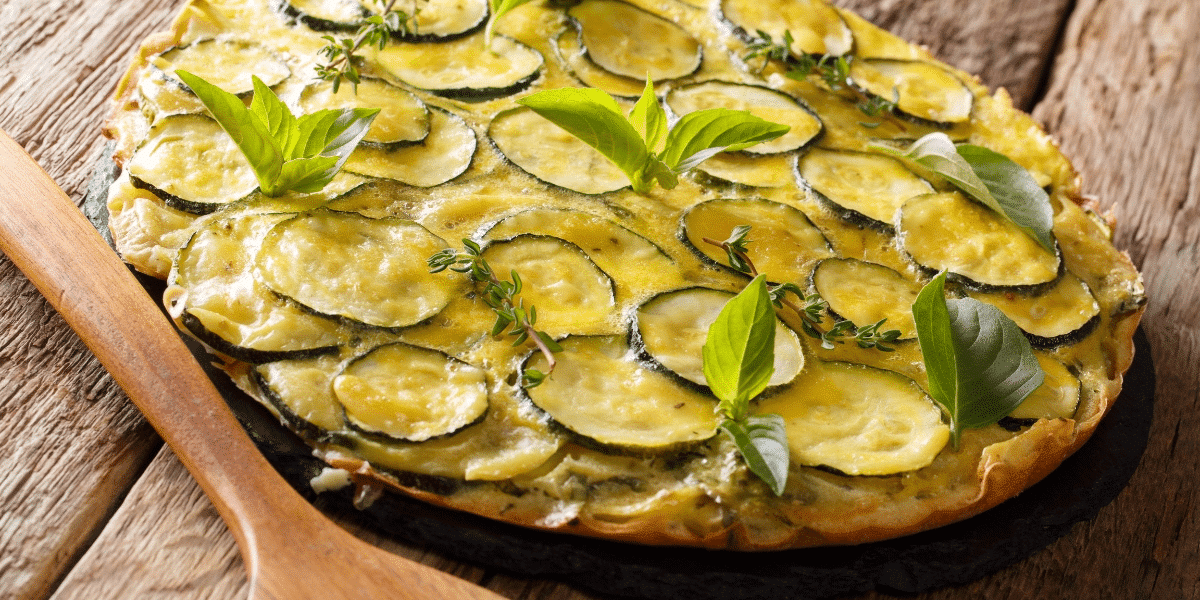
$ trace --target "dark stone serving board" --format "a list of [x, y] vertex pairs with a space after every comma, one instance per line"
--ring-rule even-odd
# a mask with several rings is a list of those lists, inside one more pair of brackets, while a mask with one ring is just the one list
[[[352, 508], [350, 489], [315, 496], [308, 482], [323, 466], [306, 445], [282, 426], [275, 417], [235, 387], [224, 374], [211, 366], [211, 357], [190, 338], [184, 338], [260, 449], [293, 487], [327, 513], [348, 516], [379, 532], [435, 550], [453, 558], [521, 576], [557, 579], [615, 597], [692, 600], [821, 599], [875, 590], [912, 593], [971, 582], [1026, 558], [1067, 533], [1073, 524], [1092, 518], [1126, 486], [1146, 447], [1153, 410], [1155, 376], [1147, 337], [1140, 330], [1135, 337], [1136, 357], [1116, 404], [1084, 447], [1038, 484], [992, 510], [959, 523], [899, 539], [855, 546], [754, 553], [640, 546], [535, 531], [437, 507], [388, 493], [363, 512]], [[83, 210], [107, 238], [105, 191], [115, 174], [113, 165], [100, 161]], [[153, 298], [161, 298], [162, 282], [139, 276]]]

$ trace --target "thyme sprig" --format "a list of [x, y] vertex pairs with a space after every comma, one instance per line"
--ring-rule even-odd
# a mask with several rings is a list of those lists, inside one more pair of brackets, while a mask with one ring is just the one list
[[784, 30], [782, 42], [775, 42], [771, 35], [758, 29], [748, 45], [748, 50], [742, 59], [748, 62], [754, 59], [763, 59], [756, 72], [761, 73], [771, 61], [778, 61], [786, 67], [785, 76], [791, 79], [802, 81], [813, 75], [819, 78], [827, 88], [836, 93], [848, 93], [854, 97], [856, 109], [868, 116], [888, 118], [902, 130], [906, 130], [903, 124], [896, 119], [894, 113], [899, 95], [894, 89], [892, 99], [869, 95], [856, 86], [850, 75], [850, 62], [852, 58], [826, 55], [816, 56], [804, 53], [796, 55], [790, 51], [794, 40], [789, 30]]
[[[824, 330], [824, 314], [829, 304], [816, 293], [808, 294], [795, 283], [786, 282], [781, 284], [769, 284], [768, 289], [772, 303], [779, 308], [788, 308], [800, 317], [802, 330], [811, 337], [821, 340], [821, 347], [832, 350], [848, 336], [861, 348], [890, 352], [895, 350], [890, 344], [896, 341], [901, 333], [898, 329], [879, 331], [887, 319], [882, 319], [874, 324], [858, 327], [851, 321], [843, 319], [837, 320]], [[748, 238], [751, 227], [747, 225], [737, 225], [732, 231], [730, 237], [721, 242], [704, 236], [703, 241], [725, 250], [731, 267], [752, 277], [760, 275], [747, 253], [750, 242]], [[796, 299], [792, 299], [789, 294], [794, 295]]]
[[541, 384], [554, 370], [556, 363], [553, 353], [562, 351], [562, 347], [544, 331], [536, 329], [537, 313], [536, 307], [531, 305], [527, 309], [521, 296], [524, 283], [515, 269], [510, 272], [511, 280], [503, 280], [497, 277], [493, 269], [482, 256], [481, 247], [474, 241], [464, 238], [462, 242], [465, 248], [462, 252], [449, 247], [436, 253], [426, 260], [431, 273], [439, 273], [447, 269], [468, 275], [475, 282], [483, 284], [481, 297], [496, 315], [497, 319], [490, 333], [495, 338], [514, 337], [513, 346], [518, 346], [531, 340], [545, 358], [548, 366], [544, 373], [537, 369], [527, 368], [522, 375], [522, 387], [529, 389]]
[[327, 60], [316, 67], [317, 79], [331, 81], [334, 93], [338, 92], [342, 80], [350, 81], [356, 91], [361, 79], [359, 69], [363, 60], [359, 52], [362, 48], [372, 46], [383, 51], [393, 32], [415, 33], [415, 18], [419, 8], [411, 14], [401, 10], [393, 10], [397, 0], [387, 0], [379, 14], [372, 15], [364, 20], [352, 38], [344, 37], [336, 38], [330, 35], [321, 36], [329, 43], [318, 52]]

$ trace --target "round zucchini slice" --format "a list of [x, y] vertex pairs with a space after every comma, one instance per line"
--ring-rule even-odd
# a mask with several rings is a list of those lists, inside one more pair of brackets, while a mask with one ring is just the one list
[[762, 188], [781, 188], [793, 183], [792, 172], [794, 160], [792, 156], [787, 154], [762, 156], [737, 152], [733, 153], [721, 153], [711, 157], [699, 165], [695, 170], [724, 182]]
[[758, 117], [772, 122], [790, 126], [790, 130], [781, 137], [749, 147], [741, 152], [766, 155], [795, 151], [805, 147], [819, 137], [823, 131], [822, 121], [811, 109], [798, 100], [780, 91], [761, 86], [718, 81], [708, 81], [674, 88], [665, 95], [665, 104], [674, 114], [680, 116], [699, 110], [720, 107], [736, 110], [745, 110]]
[[1035, 389], [1008, 417], [1026, 422], [1040, 419], [1072, 418], [1075, 414], [1081, 394], [1082, 383], [1063, 363], [1043, 353], [1035, 353], [1036, 358], [1045, 375], [1042, 385]]
[[975, 96], [960, 78], [944, 67], [932, 63], [912, 60], [876, 59], [852, 60], [850, 76], [854, 83], [868, 93], [896, 102], [896, 108], [901, 112], [918, 120], [933, 124], [950, 125], [970, 120]]
[[173, 208], [195, 214], [206, 214], [247, 196], [259, 187], [257, 178], [242, 152], [217, 122], [205, 116], [196, 114], [165, 117], [156, 123], [126, 165], [133, 186], [150, 191]]
[[1035, 347], [1047, 349], [1078, 342], [1088, 335], [1098, 325], [1100, 318], [1100, 307], [1087, 284], [1071, 273], [1066, 273], [1049, 288], [1037, 294], [1011, 292], [999, 292], [985, 293], [969, 292], [970, 296], [997, 307], [1022, 329]]
[[344, 358], [337, 353], [313, 358], [275, 361], [255, 366], [250, 373], [261, 396], [280, 416], [282, 421], [296, 432], [310, 439], [320, 439], [345, 428], [344, 414], [333, 396], [331, 381], [333, 376], [340, 371]]
[[688, 244], [704, 260], [730, 269], [726, 252], [718, 246], [706, 242], [705, 238], [720, 242], [728, 238], [736, 226], [751, 225], [748, 255], [759, 273], [764, 273], [771, 282], [798, 282], [806, 279], [813, 262], [822, 258], [832, 257], [835, 253], [824, 235], [798, 208], [761, 198], [735, 199], [710, 200], [694, 205], [682, 214], [679, 237]]
[[491, 242], [483, 250], [483, 256], [499, 279], [505, 279], [515, 269], [524, 284], [520, 296], [526, 307], [532, 306], [537, 308], [536, 327], [555, 337], [573, 333], [590, 333], [613, 331], [618, 318], [613, 281], [577, 246], [560, 238], [534, 235], [520, 235], [506, 240]]
[[256, 76], [271, 88], [287, 78], [291, 72], [285, 61], [269, 49], [258, 44], [242, 40], [220, 39], [206, 39], [166, 50], [149, 61], [172, 81], [184, 89], [191, 90], [176, 74], [177, 70], [187, 71], [198, 76], [228, 92], [238, 95], [250, 94], [253, 90], [252, 74]]
[[871, 325], [884, 319], [884, 324], [880, 329], [885, 331], [895, 329], [901, 332], [899, 339], [911, 339], [917, 337], [911, 307], [922, 288], [918, 283], [885, 266], [850, 258], [834, 258], [821, 260], [813, 269], [811, 280], [812, 287], [828, 304], [828, 310], [836, 318], [844, 318], [858, 326]]
[[524, 233], [558, 237], [574, 244], [583, 250], [600, 269], [614, 279], [619, 292], [627, 291], [631, 296], [638, 296], [651, 290], [659, 289], [677, 280], [675, 261], [659, 246], [642, 236], [611, 220], [580, 211], [548, 208], [536, 208], [523, 211], [504, 218], [489, 228], [483, 235], [489, 239], [509, 239]]
[[501, 154], [520, 169], [544, 182], [584, 194], [600, 194], [628, 187], [630, 183], [623, 171], [596, 150], [557, 125], [524, 106], [499, 113], [489, 126], [488, 135]]
[[750, 43], [757, 31], [767, 32], [776, 42], [783, 42], [785, 31], [790, 33], [794, 41], [791, 47], [792, 54], [799, 54], [841, 56], [851, 52], [854, 42], [853, 34], [839, 12], [823, 0], [721, 0], [719, 7], [719, 16], [732, 27], [735, 34]]
[[433, 41], [444, 42], [472, 34], [482, 28], [486, 23], [489, 12], [487, 0], [400, 0], [394, 5], [394, 10], [401, 10], [410, 15], [414, 15], [411, 31], [393, 32], [393, 36], [412, 41]]
[[856, 225], [867, 226], [886, 233], [894, 233], [892, 224], [896, 212], [907, 199], [935, 191], [930, 184], [910, 171], [899, 160], [879, 154], [814, 148], [797, 159], [795, 170], [801, 185], [811, 190], [819, 201], [845, 221]]
[[[611, 73], [594, 64], [584, 50], [578, 30], [570, 27], [561, 31], [553, 40], [552, 46], [563, 67], [586, 87], [593, 87], [617, 97], [632, 99], [640, 97], [645, 87], [645, 78], [640, 80]], [[665, 83], [655, 80], [655, 89], [661, 87]]]
[[284, 16], [303, 24], [314, 31], [322, 32], [337, 31], [354, 31], [371, 14], [364, 5], [356, 0], [276, 0], [273, 4]]
[[319, 314], [339, 317], [372, 326], [395, 329], [419, 323], [435, 315], [455, 297], [464, 293], [462, 279], [428, 272], [426, 259], [447, 246], [446, 242], [415, 222], [395, 218], [369, 219], [358, 214], [319, 209], [280, 222], [265, 235], [256, 259], [258, 277], [272, 290]]
[[334, 395], [344, 411], [346, 422], [351, 427], [362, 432], [397, 440], [419, 442], [451, 434], [482, 420], [488, 408], [488, 394], [485, 370], [434, 350], [398, 342], [377, 347], [349, 362], [332, 383]]
[[945, 270], [966, 285], [982, 291], [995, 291], [999, 288], [1023, 288], [1026, 292], [1042, 289], [1059, 277], [1062, 267], [1060, 253], [1048, 251], [1010, 222], [990, 209], [956, 192], [919, 195], [905, 202], [898, 213], [896, 226], [903, 248], [914, 262], [933, 272]]
[[332, 84], [324, 82], [308, 86], [300, 95], [299, 107], [303, 113], [312, 113], [322, 109], [363, 108], [381, 108], [376, 116], [361, 143], [387, 149], [393, 149], [421, 142], [430, 132], [430, 112], [425, 103], [410, 92], [378, 79], [362, 78], [357, 87], [349, 85], [341, 86], [335, 94]]
[[[557, 364], [553, 373], [539, 386], [525, 390], [533, 403], [566, 429], [602, 447], [647, 452], [674, 450], [681, 446], [710, 438], [716, 433], [719, 420], [716, 401], [712, 397], [680, 386], [669, 376], [640, 363], [622, 336], [573, 336], [560, 341], [563, 351], [555, 354]], [[533, 353], [525, 365], [546, 372], [545, 358], [539, 353]]]
[[567, 14], [580, 33], [580, 41], [589, 59], [599, 67], [611, 73], [644, 82], [648, 77], [654, 81], [662, 81], [680, 78], [692, 74], [700, 68], [702, 57], [702, 46], [692, 35], [671, 21], [619, 0], [585, 0], [567, 10]]
[[[733, 297], [733, 293], [708, 288], [695, 287], [661, 293], [639, 306], [635, 316], [634, 332], [636, 342], [650, 359], [681, 378], [707, 388], [707, 381], [704, 375], [702, 349], [706, 341], [709, 329], [726, 303]], [[777, 321], [774, 350], [774, 370], [768, 385], [777, 386], [791, 382], [803, 367], [805, 360], [799, 336], [781, 321]]]
[[930, 464], [950, 439], [949, 427], [943, 423], [941, 409], [914, 381], [898, 373], [851, 363], [828, 362], [811, 364], [795, 382], [759, 402], [756, 412], [779, 414], [784, 418], [792, 459], [801, 465], [829, 467], [849, 475], [886, 475], [915, 470]]
[[417, 187], [427, 188], [449, 182], [465, 172], [472, 163], [478, 144], [475, 132], [462, 117], [437, 107], [430, 109], [429, 133], [421, 143], [392, 149], [364, 146], [360, 146], [354, 150], [343, 167], [346, 171], [370, 177], [389, 179]]
[[496, 35], [489, 46], [474, 38], [466, 38], [440, 43], [392, 43], [376, 54], [376, 63], [389, 74], [405, 84], [445, 97], [470, 100], [484, 100], [513, 94], [527, 88], [539, 75], [545, 61], [539, 52], [509, 37]]
[[254, 249], [268, 230], [291, 215], [284, 214], [252, 214], [243, 216], [212, 220], [195, 232], [176, 256], [168, 290], [179, 289], [182, 294], [170, 290], [167, 297], [177, 302], [171, 309], [180, 311], [182, 324], [199, 339], [225, 355], [250, 363], [257, 363], [334, 353], [342, 337], [337, 323], [290, 305], [260, 283], [254, 277]]

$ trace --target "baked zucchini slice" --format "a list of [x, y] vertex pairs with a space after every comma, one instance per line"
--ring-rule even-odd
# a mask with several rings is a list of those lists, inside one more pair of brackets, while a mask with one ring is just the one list
[[791, 185], [794, 181], [792, 174], [794, 160], [793, 156], [786, 154], [761, 156], [739, 152], [727, 153], [718, 154], [708, 159], [694, 169], [705, 175], [720, 181], [716, 183], [736, 184], [760, 188], [779, 188]]
[[237, 95], [247, 95], [253, 92], [252, 74], [269, 87], [279, 84], [290, 75], [291, 70], [283, 59], [264, 46], [249, 41], [220, 38], [200, 40], [185, 46], [173, 47], [150, 59], [149, 63], [163, 72], [168, 79], [185, 90], [191, 90], [176, 74], [176, 70], [183, 70], [194, 74], [230, 93]]
[[613, 74], [644, 82], [648, 77], [654, 81], [666, 81], [691, 75], [699, 69], [702, 61], [702, 46], [692, 35], [671, 21], [620, 0], [586, 0], [567, 9], [567, 15], [580, 34], [580, 41], [587, 56], [595, 65]]
[[336, 317], [371, 326], [396, 329], [419, 323], [435, 315], [455, 297], [465, 293], [462, 279], [430, 273], [425, 262], [429, 256], [448, 247], [446, 242], [415, 222], [397, 218], [370, 219], [357, 214], [318, 209], [280, 222], [265, 234], [256, 258], [257, 274], [261, 281], [278, 294], [294, 301], [318, 314]]
[[357, 86], [341, 85], [335, 94], [331, 83], [323, 82], [308, 86], [301, 92], [298, 103], [302, 113], [308, 114], [324, 109], [361, 108], [380, 108], [361, 144], [387, 149], [394, 149], [423, 141], [430, 132], [430, 111], [423, 101], [410, 92], [379, 79], [362, 77]]
[[132, 186], [151, 192], [172, 208], [195, 214], [206, 214], [247, 196], [258, 188], [257, 178], [242, 152], [217, 122], [202, 114], [167, 116], [156, 123], [126, 165]]
[[274, 0], [273, 6], [288, 19], [302, 24], [317, 32], [342, 31], [354, 31], [372, 13], [358, 0]]
[[674, 115], [681, 116], [698, 110], [721, 107], [736, 110], [745, 110], [768, 121], [790, 126], [790, 130], [781, 137], [746, 148], [742, 152], [758, 155], [767, 155], [794, 151], [806, 147], [820, 137], [823, 132], [823, 123], [815, 112], [798, 100], [780, 91], [761, 86], [720, 81], [715, 80], [675, 87], [665, 95], [665, 104]]
[[[733, 293], [709, 288], [693, 287], [661, 293], [637, 307], [633, 329], [634, 347], [640, 349], [646, 357], [678, 377], [707, 389], [707, 382], [704, 375], [702, 349], [706, 341], [709, 328], [727, 302], [733, 297]], [[805, 360], [801, 342], [796, 333], [777, 319], [774, 350], [774, 371], [769, 382], [770, 387], [790, 383], [803, 367]]]
[[398, 0], [393, 8], [413, 16], [411, 31], [392, 32], [394, 36], [405, 40], [427, 42], [445, 42], [469, 35], [481, 29], [486, 23], [489, 13], [488, 0]]
[[[584, 439], [587, 444], [628, 452], [658, 452], [671, 450], [710, 438], [716, 433], [719, 422], [716, 400], [698, 391], [682, 387], [671, 377], [639, 362], [623, 336], [573, 336], [560, 341], [563, 351], [555, 354], [557, 364], [553, 373], [541, 385], [525, 390], [533, 403], [566, 429]], [[524, 365], [546, 372], [545, 360], [541, 353], [533, 353]]]
[[899, 339], [911, 339], [917, 337], [911, 307], [922, 288], [918, 283], [885, 266], [851, 258], [832, 258], [822, 260], [814, 267], [810, 281], [812, 287], [828, 305], [828, 310], [835, 319], [846, 319], [858, 326], [871, 325], [885, 319], [881, 330], [897, 330], [901, 332]]
[[943, 423], [941, 409], [914, 381], [901, 374], [863, 365], [840, 362], [816, 362], [809, 364], [795, 382], [758, 402], [757, 412], [779, 414], [784, 418], [792, 460], [802, 465], [828, 467], [849, 475], [886, 475], [915, 470], [930, 464], [949, 440], [949, 427]]
[[766, 274], [768, 280], [774, 282], [799, 282], [807, 279], [812, 264], [819, 259], [833, 256], [834, 252], [825, 236], [802, 211], [794, 207], [762, 198], [733, 198], [704, 201], [691, 207], [681, 215], [679, 237], [705, 261], [731, 270], [726, 252], [718, 246], [706, 242], [705, 238], [719, 242], [728, 239], [734, 228], [740, 225], [751, 225], [748, 255], [759, 273]]
[[254, 249], [265, 234], [279, 222], [292, 216], [285, 214], [251, 214], [212, 220], [196, 231], [176, 255], [166, 298], [172, 312], [180, 315], [181, 323], [197, 338], [223, 354], [244, 362], [257, 363], [306, 357], [334, 352], [343, 337], [337, 322], [314, 315], [286, 302], [256, 280], [254, 274]]
[[601, 194], [630, 186], [629, 178], [616, 165], [590, 146], [552, 122], [524, 106], [500, 112], [491, 122], [488, 132], [489, 138], [500, 153], [510, 162], [525, 172], [546, 183], [584, 194]]
[[344, 413], [332, 396], [331, 378], [338, 373], [345, 358], [336, 353], [318, 357], [275, 361], [251, 367], [250, 377], [260, 395], [290, 428], [311, 440], [325, 439], [345, 428]]
[[[568, 28], [561, 31], [552, 41], [552, 46], [559, 61], [565, 70], [586, 87], [594, 87], [616, 97], [631, 99], [639, 98], [645, 88], [645, 78], [640, 80], [611, 73], [601, 68], [591, 61], [583, 47], [578, 29]], [[664, 82], [654, 81], [656, 90], [663, 86]]]
[[1031, 425], [1033, 420], [1042, 419], [1072, 418], [1076, 412], [1081, 395], [1082, 383], [1063, 363], [1046, 354], [1039, 352], [1034, 355], [1046, 376], [1042, 385], [1036, 388], [1008, 417]]
[[333, 394], [344, 411], [346, 423], [358, 431], [388, 439], [419, 442], [451, 434], [483, 420], [488, 408], [488, 388], [484, 370], [435, 350], [397, 342], [380, 346], [348, 362], [332, 382]]
[[794, 55], [802, 54], [840, 56], [850, 53], [854, 44], [854, 37], [848, 25], [836, 9], [822, 0], [721, 0], [718, 7], [719, 15], [732, 29], [734, 33], [745, 41], [750, 42], [758, 31], [766, 32], [777, 42], [783, 42], [785, 31], [790, 33], [793, 39], [791, 50]]
[[1062, 271], [1061, 253], [1047, 250], [1009, 221], [985, 206], [956, 192], [919, 195], [905, 202], [898, 213], [896, 227], [903, 249], [914, 262], [932, 273], [944, 270], [968, 287], [981, 291], [1000, 291], [1002, 287], [1014, 291], [1032, 292], [1043, 289], [1056, 280]]
[[553, 236], [563, 239], [581, 248], [602, 271], [612, 277], [617, 287], [618, 297], [628, 296], [637, 297], [679, 280], [674, 259], [655, 243], [612, 220], [577, 210], [546, 208], [534, 208], [510, 215], [495, 223], [483, 233], [484, 239], [510, 239], [522, 234]]
[[485, 100], [513, 94], [526, 88], [539, 76], [544, 63], [542, 55], [531, 47], [503, 35], [495, 35], [489, 46], [474, 38], [464, 38], [442, 43], [392, 43], [376, 54], [376, 62], [387, 74], [405, 84], [445, 97], [468, 100]]
[[416, 187], [427, 188], [449, 182], [465, 172], [472, 163], [478, 144], [475, 132], [461, 116], [437, 107], [431, 107], [429, 114], [429, 134], [418, 144], [389, 149], [361, 145], [353, 151], [345, 164], [344, 170], [361, 175], [392, 180]]
[[490, 242], [483, 250], [482, 256], [501, 279], [516, 271], [523, 284], [520, 296], [525, 306], [537, 307], [535, 326], [554, 337], [575, 333], [606, 333], [619, 328], [614, 285], [610, 276], [600, 269], [580, 247], [558, 237], [524, 234], [504, 240]]
[[905, 201], [917, 195], [932, 193], [934, 189], [928, 182], [911, 172], [899, 160], [880, 154], [814, 148], [797, 159], [795, 171], [800, 185], [811, 191], [817, 200], [844, 220], [855, 225], [870, 227], [889, 234], [894, 232], [892, 223], [896, 212]]
[[997, 307], [1026, 333], [1032, 345], [1039, 348], [1048, 349], [1078, 342], [1094, 330], [1100, 320], [1100, 307], [1087, 284], [1068, 271], [1049, 288], [1037, 294], [1002, 292], [985, 293], [967, 292], [970, 296]]
[[870, 94], [894, 101], [899, 112], [925, 123], [943, 125], [950, 125], [969, 121], [975, 99], [971, 91], [959, 77], [945, 67], [924, 61], [883, 59], [852, 60], [850, 68], [850, 76], [854, 84]]

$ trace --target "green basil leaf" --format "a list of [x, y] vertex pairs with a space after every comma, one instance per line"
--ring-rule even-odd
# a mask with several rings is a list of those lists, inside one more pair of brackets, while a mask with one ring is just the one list
[[738, 111], [721, 108], [700, 110], [684, 115], [671, 129], [667, 135], [665, 148], [661, 156], [662, 160], [677, 173], [689, 170], [713, 155], [726, 150], [738, 150], [782, 136], [790, 130], [789, 126], [773, 123], [752, 115], [747, 111]]
[[1052, 215], [1048, 196], [1036, 184], [1026, 170], [1002, 155], [978, 146], [966, 145], [956, 146], [945, 133], [935, 132], [919, 138], [905, 153], [885, 146], [873, 145], [869, 147], [912, 160], [943, 177], [953, 185], [1014, 223], [1044, 247], [1053, 252], [1054, 243], [1050, 233], [1052, 226]]
[[727, 302], [709, 329], [702, 351], [704, 375], [710, 389], [720, 401], [720, 405], [726, 416], [734, 420], [741, 420], [745, 415], [749, 401], [766, 387], [774, 370], [774, 346], [776, 317], [764, 276], [760, 274], [741, 292]]
[[1024, 334], [1019, 327], [995, 307], [971, 298], [945, 300], [942, 292], [945, 276], [944, 272], [923, 288], [913, 306], [913, 314], [929, 381], [930, 394], [943, 408], [950, 418], [952, 443], [957, 447], [962, 431], [991, 425], [1010, 413], [1044, 381], [1044, 375]]
[[594, 148], [619, 167], [636, 186], [638, 182], [636, 174], [646, 168], [650, 154], [646, 144], [636, 129], [623, 115], [613, 98], [602, 91], [592, 88], [562, 88], [542, 91], [517, 100], [518, 103], [528, 107]]
[[257, 117], [280, 147], [285, 161], [301, 155], [294, 154], [294, 147], [297, 141], [297, 134], [295, 124], [296, 120], [287, 105], [277, 97], [275, 93], [256, 76], [252, 76], [254, 92], [250, 107], [251, 113]]
[[278, 176], [283, 164], [283, 153], [268, 129], [238, 97], [188, 72], [180, 70], [176, 72], [180, 78], [197, 96], [246, 157], [260, 184], [265, 190]]
[[269, 196], [280, 195], [289, 190], [304, 193], [309, 193], [321, 190], [333, 177], [340, 167], [339, 158], [331, 156], [318, 156], [292, 159], [284, 163], [282, 170], [271, 191], [264, 189], [264, 194]]
[[726, 420], [720, 426], [732, 439], [750, 470], [767, 484], [776, 495], [781, 495], [787, 482], [790, 455], [783, 418], [777, 414], [759, 414], [746, 417], [744, 421]]
[[1051, 232], [1053, 225], [1053, 213], [1048, 196], [1028, 171], [1004, 155], [983, 147], [969, 144], [959, 144], [956, 149], [959, 155], [967, 161], [975, 173], [984, 183], [1003, 210], [1004, 214], [1048, 250], [1054, 252], [1054, 242]]
[[642, 95], [630, 113], [629, 120], [642, 137], [645, 142], [647, 149], [651, 152], [657, 152], [668, 131], [666, 114], [659, 103], [655, 94], [652, 81], [648, 78]]

